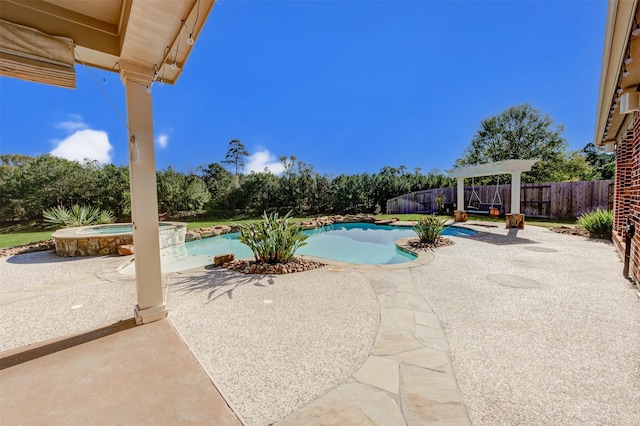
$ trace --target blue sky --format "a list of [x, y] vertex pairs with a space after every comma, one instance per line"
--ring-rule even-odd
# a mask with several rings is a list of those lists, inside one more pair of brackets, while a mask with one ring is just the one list
[[[510, 106], [527, 102], [565, 127], [564, 137], [575, 151], [593, 140], [607, 1], [328, 1], [264, 1], [218, 0], [176, 85], [153, 85], [157, 169], [174, 168], [185, 172], [224, 159], [230, 139], [240, 139], [252, 155], [247, 161], [248, 169], [262, 170], [266, 165], [278, 172], [279, 157], [294, 155], [323, 174], [377, 173], [383, 166], [447, 170], [461, 156], [483, 119], [499, 113]], [[46, 153], [72, 158], [80, 156], [121, 165], [128, 164], [126, 127], [100, 90], [104, 90], [121, 115], [125, 115], [124, 88], [117, 74], [76, 66], [77, 89], [69, 90], [2, 77], [0, 81], [0, 153], [35, 155]]]

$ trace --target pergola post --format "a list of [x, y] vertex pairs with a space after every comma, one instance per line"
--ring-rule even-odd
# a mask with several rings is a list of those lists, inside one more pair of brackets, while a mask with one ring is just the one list
[[521, 185], [521, 172], [519, 171], [512, 172], [511, 195], [511, 214], [520, 214], [520, 207]]
[[465, 209], [464, 196], [464, 177], [457, 177], [457, 199], [456, 210], [454, 213], [454, 220], [458, 222], [466, 222], [468, 219], [468, 215]]
[[[160, 247], [159, 238], [156, 177], [152, 107], [152, 95], [146, 91], [146, 85], [137, 80], [133, 75], [141, 71], [131, 72], [123, 65], [122, 74], [125, 87], [129, 136], [130, 164], [130, 182], [133, 235], [135, 250], [137, 302], [135, 309], [135, 319], [137, 324], [152, 322], [167, 317], [167, 309], [164, 303], [161, 276]], [[149, 70], [149, 76], [153, 75], [153, 70]]]
[[506, 227], [511, 228], [524, 228], [524, 215], [520, 214], [521, 194], [521, 170], [511, 171], [512, 176], [511, 189], [511, 213], [505, 215], [506, 221]]

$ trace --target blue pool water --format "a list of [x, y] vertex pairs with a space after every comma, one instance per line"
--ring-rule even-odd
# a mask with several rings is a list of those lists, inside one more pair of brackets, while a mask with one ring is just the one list
[[[416, 238], [416, 233], [410, 228], [397, 227], [386, 225], [381, 225], [357, 223], [337, 224], [303, 232], [310, 237], [306, 240], [307, 244], [299, 249], [295, 254], [313, 256], [345, 262], [359, 264], [395, 264], [411, 261], [417, 257], [413, 254], [398, 249], [395, 245], [395, 241], [401, 238]], [[253, 257], [251, 250], [237, 239], [238, 234], [229, 234], [186, 243], [188, 255], [199, 256], [214, 256], [226, 253], [234, 253], [237, 259]], [[472, 230], [456, 227], [447, 227], [442, 235], [466, 236], [474, 234]]]
[[[104, 235], [127, 234], [133, 233], [132, 224], [124, 224], [108, 224], [92, 226], [85, 226], [75, 232], [78, 234], [91, 236]], [[159, 227], [167, 226], [171, 226], [171, 223], [159, 223]]]

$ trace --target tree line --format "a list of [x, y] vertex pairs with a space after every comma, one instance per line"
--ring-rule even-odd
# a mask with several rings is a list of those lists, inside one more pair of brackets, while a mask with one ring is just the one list
[[[292, 209], [294, 214], [303, 216], [330, 213], [374, 213], [383, 211], [387, 199], [412, 191], [452, 185], [453, 181], [437, 170], [423, 175], [419, 169], [410, 172], [404, 167], [384, 167], [379, 173], [343, 174], [333, 178], [316, 172], [312, 166], [291, 156], [281, 158], [285, 171], [279, 176], [268, 171], [233, 174], [218, 162], [204, 165], [191, 172], [183, 173], [170, 167], [157, 173], [158, 209], [161, 214], [173, 215], [179, 212], [201, 213], [211, 218], [237, 217], [242, 216], [254, 217], [270, 211], [285, 213]], [[41, 219], [43, 210], [57, 206], [88, 205], [111, 211], [119, 218], [130, 217], [129, 166], [102, 165], [94, 161], [76, 162], [46, 154], [33, 157], [21, 155], [3, 154], [0, 158], [0, 221]]]
[[[201, 213], [212, 219], [243, 216], [256, 217], [265, 212], [293, 213], [300, 216], [324, 214], [384, 213], [388, 199], [414, 191], [455, 185], [455, 181], [438, 170], [433, 170], [425, 174], [418, 168], [411, 171], [404, 166], [382, 168], [378, 173], [344, 174], [333, 177], [316, 172], [313, 165], [300, 161], [294, 156], [280, 158], [284, 171], [279, 176], [268, 171], [243, 173], [244, 159], [249, 153], [238, 139], [229, 142], [229, 149], [224, 160], [204, 165], [185, 173], [169, 167], [157, 172], [158, 208], [161, 214], [173, 215], [179, 212]], [[31, 156], [4, 154], [0, 156], [0, 221], [41, 219], [43, 210], [57, 206], [87, 205], [110, 211], [120, 219], [126, 219], [130, 214], [129, 167], [88, 161], [82, 163], [47, 155]], [[614, 173], [614, 156], [596, 151], [594, 144], [588, 144], [580, 151], [567, 151], [567, 143], [561, 138], [562, 126], [554, 127], [553, 121], [525, 103], [507, 110], [497, 116], [483, 121], [471, 144], [455, 164], [462, 167], [487, 162], [519, 158], [538, 158], [542, 160], [530, 172], [523, 175], [523, 182], [611, 179]], [[490, 183], [493, 178], [486, 178], [477, 184]]]

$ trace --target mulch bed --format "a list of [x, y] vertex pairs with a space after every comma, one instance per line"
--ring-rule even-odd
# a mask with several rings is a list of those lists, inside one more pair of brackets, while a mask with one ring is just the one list
[[55, 250], [55, 244], [53, 239], [45, 241], [40, 241], [28, 244], [17, 246], [5, 248], [0, 248], [0, 257], [4, 257], [28, 253], [43, 251]]
[[431, 250], [435, 248], [454, 245], [455, 243], [450, 238], [441, 237], [434, 243], [429, 243], [421, 242], [418, 238], [410, 240], [408, 242], [406, 245], [407, 248], [414, 250]]
[[550, 228], [551, 231], [562, 234], [574, 235], [579, 236], [588, 237], [590, 236], [589, 232], [584, 229], [579, 227], [569, 226], [560, 226], [562, 227]]
[[288, 263], [282, 263], [272, 264], [255, 261], [238, 260], [223, 264], [224, 268], [234, 271], [247, 274], [271, 275], [286, 274], [311, 270], [326, 266], [326, 264], [305, 259], [293, 257]]

